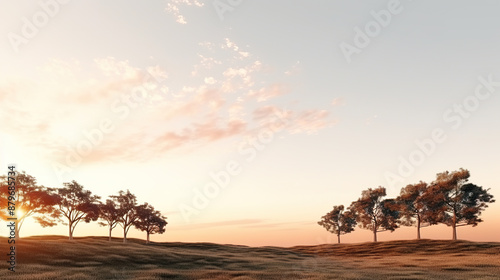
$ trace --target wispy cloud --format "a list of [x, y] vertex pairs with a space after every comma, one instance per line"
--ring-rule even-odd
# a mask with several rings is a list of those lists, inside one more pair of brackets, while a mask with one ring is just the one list
[[264, 102], [275, 97], [286, 94], [288, 91], [284, 85], [278, 84], [274, 84], [268, 87], [264, 87], [256, 91], [252, 90], [249, 91], [248, 96], [255, 98], [258, 102]]
[[246, 51], [241, 50], [239, 46], [234, 42], [229, 39], [230, 38], [225, 38], [225, 43], [221, 45], [223, 49], [227, 48], [227, 49], [231, 50], [235, 53], [233, 57], [240, 60], [251, 57], [250, 56], [250, 53]]
[[[1, 114], [5, 123], [0, 130], [13, 135], [46, 158], [59, 162], [67, 162], [69, 154], [79, 149], [83, 142], [92, 142], [92, 136], [100, 141], [80, 160], [84, 163], [106, 160], [116, 161], [131, 160], [146, 160], [151, 157], [160, 157], [171, 150], [186, 147], [199, 147], [228, 138], [248, 135], [264, 127], [269, 127], [274, 114], [279, 113], [286, 124], [283, 129], [291, 134], [300, 133], [314, 133], [336, 123], [325, 109], [284, 108], [275, 102], [275, 98], [285, 99], [291, 91], [284, 82], [277, 83], [266, 78], [269, 71], [260, 60], [252, 58], [232, 41], [226, 38], [220, 43], [205, 43], [200, 45], [199, 63], [194, 66], [196, 76], [186, 73], [186, 77], [191, 77], [187, 83], [179, 84], [169, 78], [168, 70], [156, 65], [138, 67], [133, 65], [127, 60], [121, 60], [111, 57], [99, 58], [87, 63], [71, 60], [55, 60], [42, 67], [36, 78], [0, 84]], [[109, 131], [96, 132], [105, 123]]]
[[187, 24], [187, 20], [181, 12], [181, 8], [179, 7], [186, 6], [198, 7], [202, 7], [205, 5], [202, 1], [192, 0], [170, 0], [167, 4], [166, 11], [171, 14], [175, 17], [177, 23], [183, 24]]
[[271, 105], [258, 108], [253, 111], [253, 118], [263, 126], [268, 127], [272, 126], [269, 120], [273, 120], [271, 116], [275, 115], [279, 112], [280, 117], [285, 125], [284, 129], [291, 134], [303, 133], [312, 134], [322, 129], [333, 125], [337, 123], [337, 120], [333, 119], [329, 119], [329, 112], [325, 110], [319, 110], [315, 109], [298, 111], [288, 110]]

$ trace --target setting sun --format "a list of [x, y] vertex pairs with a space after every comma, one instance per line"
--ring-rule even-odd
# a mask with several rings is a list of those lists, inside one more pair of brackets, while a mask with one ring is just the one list
[[25, 211], [22, 209], [17, 209], [16, 214], [17, 218], [20, 218], [24, 216], [25, 215]]

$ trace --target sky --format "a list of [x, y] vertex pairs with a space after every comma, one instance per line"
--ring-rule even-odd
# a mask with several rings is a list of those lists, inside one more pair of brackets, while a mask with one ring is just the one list
[[[139, 203], [148, 202], [169, 218], [165, 234], [152, 236], [153, 241], [209, 242], [262, 246], [317, 245], [337, 240], [316, 222], [335, 205], [348, 205], [359, 198], [364, 189], [385, 186], [389, 197], [396, 197], [403, 186], [420, 181], [432, 182], [437, 173], [465, 168], [471, 172], [471, 182], [489, 189], [496, 198], [500, 197], [499, 163], [500, 117], [500, 39], [498, 35], [498, 1], [310, 1], [180, 0], [140, 2], [136, 1], [10, 1], [0, 0], [0, 169], [12, 164], [32, 175], [45, 187], [61, 187], [72, 179], [103, 198], [128, 189], [137, 196]], [[457, 238], [478, 241], [500, 241], [500, 207], [499, 203], [490, 205], [482, 215], [484, 222], [475, 227], [459, 227]], [[32, 220], [26, 220], [20, 235], [67, 234], [67, 227], [42, 228]], [[415, 239], [415, 227], [404, 227], [393, 232], [380, 233], [379, 240]], [[451, 239], [451, 228], [441, 225], [422, 229], [422, 238]], [[94, 223], [77, 225], [74, 236], [107, 235], [107, 229]], [[370, 231], [359, 229], [343, 237], [342, 242], [366, 242], [372, 239]], [[128, 236], [145, 239], [145, 233], [132, 229]], [[121, 237], [121, 228], [116, 228], [112, 236]]]

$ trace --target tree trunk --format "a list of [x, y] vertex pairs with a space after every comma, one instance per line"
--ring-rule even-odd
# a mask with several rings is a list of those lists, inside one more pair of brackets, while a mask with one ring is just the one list
[[453, 233], [453, 240], [457, 240], [456, 225], [456, 211], [454, 210], [452, 223]]
[[124, 227], [124, 234], [123, 243], [126, 243], [127, 242], [126, 238], [127, 234], [126, 227]]
[[19, 230], [20, 232], [19, 226], [17, 220], [15, 223], [15, 237], [17, 241], [20, 237]]
[[457, 240], [456, 225], [454, 224], [452, 224], [453, 232], [453, 240]]
[[112, 241], [111, 240], [112, 229], [110, 225], [109, 228], [109, 237], [108, 241]]
[[69, 240], [73, 240], [73, 234], [72, 227], [73, 223], [69, 223]]
[[16, 231], [15, 229], [16, 233], [16, 239], [20, 239], [20, 231], [24, 221], [24, 217], [23, 219], [20, 219], [19, 222], [16, 222]]
[[377, 231], [376, 227], [373, 231], [374, 237], [374, 242], [377, 242]]
[[145, 243], [149, 244], [150, 240], [150, 234], [151, 233], [147, 232], [147, 242]]
[[338, 240], [338, 244], [340, 244], [340, 233], [337, 234]]
[[420, 240], [421, 238], [420, 232], [421, 226], [421, 220], [419, 214], [417, 217], [417, 239]]

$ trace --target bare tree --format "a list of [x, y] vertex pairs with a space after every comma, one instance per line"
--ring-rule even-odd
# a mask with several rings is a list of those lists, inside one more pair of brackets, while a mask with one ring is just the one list
[[328, 231], [336, 235], [338, 239], [338, 243], [340, 243], [340, 236], [349, 233], [353, 231], [356, 225], [356, 219], [354, 213], [350, 211], [344, 211], [344, 205], [340, 205], [338, 206], [334, 206], [332, 211], [328, 212], [327, 214], [322, 217], [318, 224], [324, 227]]
[[374, 242], [377, 242], [377, 233], [384, 231], [394, 231], [398, 226], [398, 220], [399, 216], [398, 205], [394, 199], [383, 199], [386, 195], [386, 189], [383, 187], [377, 187], [379, 188], [363, 190], [361, 198], [351, 204], [350, 209], [352, 211], [356, 214], [356, 221], [361, 228], [367, 229], [372, 231], [374, 236]]
[[137, 213], [138, 219], [134, 222], [134, 226], [138, 229], [147, 233], [147, 243], [151, 242], [150, 241], [150, 234], [161, 234], [165, 232], [165, 226], [168, 224], [166, 220], [167, 218], [163, 216], [160, 211], [155, 210], [153, 206], [146, 203], [137, 207]]
[[99, 212], [99, 217], [105, 222], [100, 222], [98, 223], [102, 226], [108, 226], [109, 232], [109, 236], [108, 241], [111, 241], [112, 230], [118, 225], [118, 222], [120, 218], [116, 203], [112, 200], [108, 199], [107, 198], [106, 203], [102, 203], [99, 207], [100, 211]]
[[486, 204], [495, 202], [492, 195], [488, 193], [489, 189], [485, 189], [468, 182], [470, 175], [469, 171], [462, 168], [457, 171], [438, 173], [436, 179], [424, 194], [424, 199], [429, 200], [433, 215], [429, 215], [429, 219], [433, 224], [442, 223], [452, 227], [452, 239], [457, 241], [457, 227], [470, 225], [475, 226], [484, 220], [478, 218], [488, 205]]

